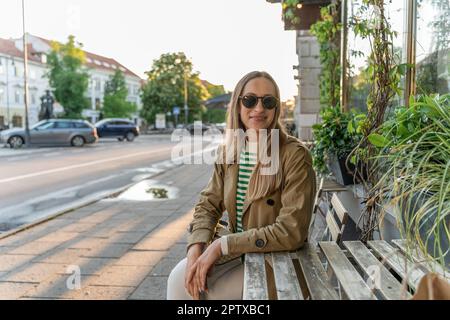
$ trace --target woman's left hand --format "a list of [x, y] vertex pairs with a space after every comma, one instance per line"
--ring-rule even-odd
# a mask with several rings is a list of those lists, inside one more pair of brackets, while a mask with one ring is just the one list
[[197, 260], [193, 267], [197, 268], [196, 269], [195, 274], [193, 279], [196, 283], [197, 287], [206, 292], [208, 289], [206, 285], [206, 278], [210, 270], [214, 264], [222, 255], [220, 240], [215, 240], [209, 245], [203, 253]]

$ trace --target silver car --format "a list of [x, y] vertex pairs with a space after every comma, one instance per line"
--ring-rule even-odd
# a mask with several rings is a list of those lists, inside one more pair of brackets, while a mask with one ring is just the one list
[[[30, 144], [42, 146], [55, 145], [69, 145], [77, 147], [81, 147], [86, 144], [94, 143], [98, 141], [98, 135], [95, 127], [87, 121], [81, 120], [57, 119], [50, 119], [39, 122], [30, 128]], [[5, 130], [0, 132], [0, 144], [8, 145], [12, 148], [21, 148], [25, 143], [25, 129], [21, 128], [11, 128], [13, 129]]]

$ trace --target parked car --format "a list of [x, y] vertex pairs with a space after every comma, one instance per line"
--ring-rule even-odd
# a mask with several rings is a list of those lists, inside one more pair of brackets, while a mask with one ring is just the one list
[[95, 124], [99, 138], [116, 138], [120, 141], [126, 140], [131, 142], [140, 134], [138, 126], [133, 122], [129, 120], [123, 119], [103, 119]]
[[[84, 120], [62, 119], [50, 119], [41, 121], [31, 127], [29, 131], [30, 133], [30, 144], [43, 146], [46, 145], [69, 145], [77, 147], [81, 147], [86, 144], [91, 144], [99, 141], [95, 127], [89, 122]], [[21, 148], [25, 143], [25, 138], [26, 136], [25, 129], [21, 128], [13, 128], [0, 132], [0, 144], [8, 145], [12, 148]]]
[[196, 122], [198, 123], [193, 123], [189, 124], [184, 128], [189, 131], [191, 135], [193, 135], [197, 132], [200, 132], [200, 130], [202, 134], [209, 129], [211, 129], [211, 125], [204, 123]]

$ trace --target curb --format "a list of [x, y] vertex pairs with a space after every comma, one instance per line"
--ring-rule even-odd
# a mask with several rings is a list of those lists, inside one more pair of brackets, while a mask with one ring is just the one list
[[147, 179], [153, 178], [168, 172], [173, 169], [180, 167], [185, 164], [178, 164], [171, 167], [166, 170], [147, 176], [146, 177], [128, 184], [127, 185], [108, 192], [97, 197], [92, 199], [88, 199], [79, 203], [72, 207], [61, 209], [50, 215], [46, 217], [36, 221], [26, 224], [14, 229], [8, 231], [4, 233], [0, 233], [0, 240], [4, 239], [11, 236], [29, 229], [36, 226], [44, 223], [48, 221], [52, 220], [65, 214], [86, 206], [90, 205], [104, 199], [109, 198], [122, 192], [129, 188], [137, 183]]

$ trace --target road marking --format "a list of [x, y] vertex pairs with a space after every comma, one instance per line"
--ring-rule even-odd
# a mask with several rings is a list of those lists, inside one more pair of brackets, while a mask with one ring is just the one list
[[103, 163], [111, 162], [115, 161], [134, 157], [143, 155], [152, 154], [157, 154], [165, 152], [173, 148], [173, 146], [158, 149], [150, 151], [142, 152], [135, 153], [113, 158], [107, 159], [98, 160], [80, 164], [63, 167], [44, 171], [7, 178], [0, 180], [0, 183], [10, 182], [40, 176], [49, 174], [59, 172], [85, 167], [91, 166]]

